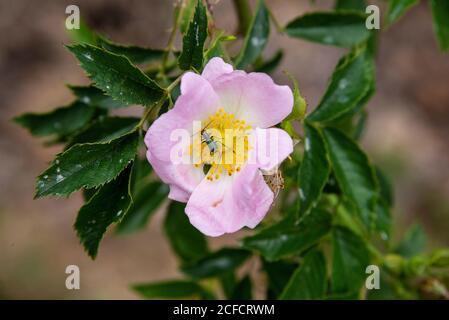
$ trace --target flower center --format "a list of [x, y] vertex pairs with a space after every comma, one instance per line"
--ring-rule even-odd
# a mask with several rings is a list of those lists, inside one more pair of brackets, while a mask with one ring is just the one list
[[226, 174], [231, 177], [234, 172], [239, 172], [241, 167], [246, 161], [248, 157], [249, 143], [248, 138], [251, 127], [244, 120], [236, 119], [234, 115], [225, 112], [223, 108], [219, 108], [215, 113], [209, 116], [206, 120], [201, 122], [201, 130], [194, 134], [193, 138], [193, 142], [190, 146], [190, 150], [191, 154], [195, 155], [194, 160], [195, 167], [203, 166], [207, 179], [211, 181], [219, 179], [222, 174]]

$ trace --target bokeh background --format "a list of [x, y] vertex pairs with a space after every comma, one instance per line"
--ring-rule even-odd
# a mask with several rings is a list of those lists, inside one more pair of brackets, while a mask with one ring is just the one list
[[[39, 0], [0, 0], [0, 290], [0, 298], [123, 299], [138, 297], [128, 288], [131, 283], [161, 280], [178, 277], [177, 263], [161, 230], [162, 213], [155, 214], [146, 230], [127, 236], [114, 236], [110, 231], [103, 241], [97, 259], [92, 262], [84, 252], [72, 227], [82, 200], [78, 193], [67, 199], [47, 199], [33, 200], [34, 179], [60, 150], [59, 146], [43, 148], [40, 140], [31, 137], [27, 132], [10, 121], [16, 115], [28, 111], [43, 112], [70, 102], [72, 98], [64, 84], [87, 84], [87, 80], [74, 58], [62, 45], [70, 41], [64, 27], [66, 5], [78, 4], [82, 18], [96, 30], [107, 35], [114, 41], [164, 48], [171, 24], [172, 0]], [[423, 1], [389, 30], [382, 29], [377, 66], [377, 93], [368, 106], [369, 117], [362, 143], [373, 161], [386, 171], [393, 180], [396, 200], [394, 215], [396, 235], [400, 235], [413, 223], [421, 223], [429, 237], [428, 248], [449, 244], [449, 57], [438, 50], [433, 34], [430, 12], [427, 1]], [[300, 87], [311, 108], [315, 107], [324, 91], [329, 77], [343, 50], [280, 36], [273, 27], [266, 53], [269, 57], [280, 46], [287, 50], [280, 68], [274, 75], [276, 82], [287, 84], [289, 80], [280, 70], [287, 70], [299, 80]], [[332, 7], [333, 1], [316, 1], [315, 8], [308, 1], [288, 0], [266, 0], [281, 25], [309, 10]], [[216, 25], [232, 34], [238, 24], [230, 0], [212, 0]], [[71, 264], [79, 265], [81, 272], [81, 289], [70, 291], [65, 288], [65, 267]], [[235, 242], [239, 234], [212, 240], [212, 248]], [[141, 109], [137, 107], [124, 112], [139, 114]]]

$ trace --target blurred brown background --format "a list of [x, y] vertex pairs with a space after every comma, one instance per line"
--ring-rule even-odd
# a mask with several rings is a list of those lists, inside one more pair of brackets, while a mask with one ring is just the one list
[[[61, 148], [55, 147], [43, 148], [40, 141], [9, 121], [13, 116], [26, 111], [43, 112], [71, 101], [71, 96], [64, 83], [83, 84], [88, 82], [75, 60], [62, 44], [69, 42], [64, 26], [66, 5], [78, 4], [82, 18], [94, 28], [116, 41], [164, 48], [171, 24], [172, 0], [59, 1], [0, 0], [0, 102], [1, 106], [0, 129], [0, 298], [60, 298], [65, 299], [96, 298], [137, 298], [128, 288], [131, 283], [166, 279], [178, 276], [176, 259], [171, 253], [160, 227], [162, 214], [156, 215], [146, 230], [130, 236], [107, 236], [102, 243], [97, 260], [92, 262], [84, 252], [72, 228], [82, 198], [77, 193], [69, 199], [43, 199], [33, 202], [33, 184], [36, 177]], [[378, 61], [378, 92], [368, 107], [369, 114], [368, 125], [363, 141], [373, 161], [381, 166], [394, 181], [396, 203], [394, 215], [396, 233], [400, 234], [413, 222], [421, 222], [430, 237], [430, 246], [449, 245], [449, 56], [438, 51], [433, 35], [430, 11], [425, 0], [414, 8], [398, 23], [382, 33]], [[311, 108], [315, 106], [325, 89], [328, 78], [343, 50], [279, 36], [273, 28], [266, 54], [271, 55], [280, 46], [287, 50], [280, 69], [274, 75], [278, 83], [289, 83], [280, 70], [285, 69], [299, 79], [301, 90]], [[267, 4], [282, 24], [312, 8], [308, 1], [288, 0], [267, 0]], [[231, 2], [227, 0], [212, 1], [217, 26], [232, 34], [237, 26]], [[81, 290], [68, 291], [65, 287], [65, 267], [71, 263], [81, 268]], [[213, 240], [213, 247], [235, 242], [239, 235]], [[330, 8], [333, 2], [315, 1], [318, 8]]]

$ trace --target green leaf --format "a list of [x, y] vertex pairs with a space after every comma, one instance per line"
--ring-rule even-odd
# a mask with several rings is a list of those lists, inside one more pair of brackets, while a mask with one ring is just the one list
[[263, 0], [259, 0], [257, 6], [256, 10], [249, 28], [245, 37], [243, 46], [237, 58], [235, 63], [237, 69], [243, 69], [254, 62], [259, 56], [262, 52], [267, 42], [269, 34], [270, 29], [269, 20], [269, 14]]
[[267, 228], [262, 230], [254, 236], [247, 237], [243, 239], [243, 246], [249, 249], [255, 250], [259, 252], [269, 261], [273, 261], [292, 254], [298, 254], [314, 245], [320, 239], [330, 231], [331, 227], [331, 215], [326, 212], [319, 209], [313, 209], [308, 215], [301, 219], [299, 223], [296, 223], [289, 218], [283, 220]]
[[288, 23], [285, 30], [288, 35], [292, 37], [300, 38], [327, 45], [332, 45], [340, 47], [352, 47], [367, 40], [370, 35], [370, 31], [366, 28], [365, 23], [366, 16], [363, 13], [339, 11], [337, 12], [318, 12], [306, 14]]
[[355, 140], [359, 141], [363, 135], [363, 134], [365, 130], [367, 117], [367, 113], [364, 109], [363, 111], [359, 113], [357, 119], [356, 117], [356, 122], [352, 131], [352, 136]]
[[221, 287], [226, 298], [226, 299], [230, 299], [234, 292], [237, 282], [234, 270], [231, 270], [233, 271], [223, 273], [223, 274], [219, 276], [219, 279]]
[[208, 252], [207, 243], [204, 235], [191, 225], [187, 216], [184, 211], [185, 209], [185, 204], [175, 202], [171, 202], [164, 223], [164, 230], [170, 242], [173, 251], [185, 262], [195, 261], [205, 256]]
[[367, 293], [367, 300], [397, 300], [401, 298], [397, 296], [397, 295], [393, 286], [393, 284], [392, 277], [388, 275], [385, 271], [381, 269], [380, 276], [379, 289], [372, 290], [368, 290]]
[[68, 85], [68, 87], [77, 98], [84, 103], [90, 106], [96, 107], [109, 110], [120, 108], [125, 106], [122, 102], [113, 99], [109, 96], [105, 95], [103, 91], [97, 88], [92, 85], [86, 86], [82, 86]]
[[61, 107], [47, 113], [26, 113], [15, 118], [14, 121], [30, 131], [29, 132], [33, 135], [38, 136], [44, 136], [53, 135], [64, 136], [74, 132], [87, 124], [93, 117], [95, 113], [95, 109], [79, 101], [76, 101], [65, 107]]
[[303, 262], [293, 275], [279, 298], [283, 300], [304, 299], [323, 299], [326, 293], [327, 281], [326, 261], [322, 252], [317, 250], [311, 250], [305, 257]]
[[364, 0], [337, 0], [335, 5], [335, 9], [338, 10], [356, 10], [365, 12], [366, 6], [366, 4]]
[[271, 58], [267, 60], [260, 64], [257, 64], [254, 69], [255, 72], [270, 73], [274, 71], [279, 65], [284, 56], [284, 53], [282, 49], [279, 49]]
[[445, 52], [449, 49], [449, 1], [439, 0], [431, 0], [430, 3], [432, 11], [434, 32], [435, 32], [439, 45], [440, 49]]
[[77, 58], [80, 62], [82, 67], [87, 73], [91, 80], [95, 82], [95, 85], [104, 91], [113, 98], [120, 101], [125, 104], [138, 104], [146, 106], [150, 106], [161, 99], [165, 95], [165, 91], [130, 62], [126, 57], [112, 53], [97, 47], [85, 44], [86, 45], [76, 45], [68, 46], [68, 48]]
[[301, 216], [308, 213], [310, 209], [314, 206], [319, 199], [325, 184], [329, 177], [330, 169], [328, 161], [326, 157], [326, 149], [323, 140], [319, 131], [311, 125], [305, 123], [304, 126], [305, 131], [304, 150], [304, 156], [299, 171], [298, 178], [299, 192], [300, 210], [299, 215]]
[[387, 23], [390, 25], [396, 22], [409, 10], [414, 6], [418, 4], [420, 2], [417, 0], [389, 0], [388, 4]]
[[182, 34], [185, 34], [188, 30], [189, 25], [196, 5], [197, 4], [197, 0], [184, 0], [186, 1], [182, 1], [182, 8], [180, 20], [180, 30]]
[[247, 275], [238, 283], [237, 284], [235, 288], [233, 293], [230, 298], [232, 300], [251, 300], [252, 298], [252, 286], [250, 277]]
[[392, 208], [394, 200], [393, 188], [391, 184], [391, 182], [388, 178], [380, 169], [380, 168], [376, 167], [375, 169], [377, 181], [379, 182], [379, 188], [380, 198], [383, 199], [388, 206]]
[[37, 178], [35, 198], [52, 195], [66, 196], [79, 189], [84, 187], [89, 188], [100, 186], [114, 179], [134, 158], [137, 150], [139, 139], [139, 133], [136, 131], [106, 143], [82, 144], [75, 145], [66, 151], [58, 155], [52, 165]]
[[85, 249], [91, 258], [95, 260], [98, 250], [99, 244], [109, 225], [120, 220], [128, 210], [132, 200], [129, 191], [130, 172], [132, 167], [130, 164], [127, 169], [123, 171], [116, 179], [111, 181], [100, 188], [90, 200], [80, 209], [74, 226], [81, 241]]
[[370, 231], [374, 226], [376, 215], [374, 211], [378, 192], [378, 187], [374, 175], [374, 171], [371, 167], [367, 157], [355, 142], [339, 131], [331, 128], [325, 128], [323, 132], [331, 164], [339, 185], [345, 196], [355, 205], [360, 218]]
[[135, 291], [143, 297], [149, 299], [179, 299], [198, 298], [203, 297], [205, 292], [203, 288], [198, 284], [192, 281], [182, 280], [175, 280], [171, 281], [164, 281], [156, 283], [146, 284], [140, 284], [132, 286], [133, 290]]
[[69, 35], [75, 43], [87, 44], [101, 47], [110, 52], [120, 55], [126, 56], [133, 64], [142, 64], [161, 59], [164, 54], [164, 50], [141, 47], [133, 45], [124, 45], [115, 43], [103, 36], [97, 34], [93, 31], [81, 20], [79, 29], [75, 29], [69, 30]]
[[145, 47], [141, 47], [133, 45], [127, 45], [117, 44], [105, 38], [100, 38], [99, 45], [100, 43], [101, 47], [110, 52], [127, 57], [133, 64], [144, 64], [159, 60], [163, 57], [165, 51], [160, 49], [154, 49]]
[[410, 258], [422, 252], [425, 248], [427, 240], [426, 234], [421, 226], [417, 224], [415, 224], [407, 231], [403, 238], [394, 251], [403, 257]]
[[135, 130], [136, 127], [140, 119], [131, 117], [104, 117], [93, 123], [85, 129], [80, 132], [76, 135], [72, 137], [67, 147], [67, 149], [75, 144], [101, 142], [107, 142], [118, 138]]
[[233, 41], [237, 38], [236, 37], [231, 35], [224, 35], [222, 30], [218, 30], [218, 36], [217, 34], [207, 50], [204, 55], [205, 56], [205, 60], [208, 61], [212, 58], [215, 57], [226, 57], [226, 54], [221, 43], [229, 41]]
[[183, 50], [178, 60], [179, 66], [182, 70], [194, 69], [198, 71], [202, 69], [203, 61], [203, 51], [204, 43], [207, 37], [208, 26], [206, 10], [201, 0], [198, 0], [193, 19], [190, 23], [187, 33], [183, 38]]
[[267, 274], [268, 278], [268, 299], [276, 299], [283, 291], [286, 285], [293, 274], [297, 267], [297, 264], [281, 260], [273, 262], [268, 262], [264, 260], [263, 263], [263, 267]]
[[197, 279], [212, 277], [221, 275], [222, 274], [233, 270], [239, 266], [252, 255], [248, 250], [229, 248], [223, 248], [204, 257], [196, 261], [184, 264], [181, 268], [181, 271], [190, 276]]
[[340, 296], [353, 297], [358, 294], [366, 277], [365, 271], [370, 262], [369, 252], [365, 244], [361, 238], [348, 229], [343, 227], [336, 227], [333, 232], [333, 239], [332, 243], [333, 247], [332, 276], [332, 292], [336, 297]]
[[[370, 61], [369, 69], [367, 73], [369, 72], [369, 80], [368, 88], [362, 97], [361, 95], [359, 99], [352, 108], [345, 112], [344, 112], [336, 118], [330, 122], [332, 125], [338, 127], [338, 123], [344, 122], [346, 121], [350, 122], [350, 126], [349, 130], [341, 130], [349, 135], [354, 136], [356, 140], [363, 132], [363, 126], [358, 128], [357, 127], [358, 124], [354, 125], [353, 123], [357, 116], [362, 114], [365, 110], [363, 109], [376, 92], [376, 86], [373, 66]], [[371, 54], [367, 52], [367, 57]]]
[[68, 32], [68, 34], [73, 42], [78, 43], [84, 43], [88, 44], [95, 45], [97, 44], [98, 38], [97, 34], [91, 30], [83, 20], [80, 21], [80, 26], [77, 30], [76, 28], [70, 29], [66, 29]]
[[83, 189], [82, 192], [83, 199], [86, 204], [95, 194], [98, 190], [98, 188], [92, 188], [90, 189]]
[[147, 224], [149, 219], [156, 211], [163, 201], [167, 199], [168, 192], [168, 188], [166, 185], [159, 182], [152, 182], [147, 184], [139, 190], [133, 198], [134, 202], [118, 226], [117, 231], [118, 233], [123, 234], [131, 233], [143, 228]]
[[307, 118], [312, 121], [329, 122], [359, 107], [362, 102], [366, 102], [367, 96], [370, 97], [369, 93], [372, 89], [373, 79], [373, 62], [371, 56], [365, 48], [358, 48], [351, 52], [340, 60], [334, 72], [324, 95], [318, 106]]
[[391, 230], [391, 216], [390, 209], [383, 199], [379, 199], [379, 200], [376, 206], [376, 216], [375, 227], [377, 231], [379, 231], [380, 235], [383, 240], [387, 240], [390, 238]]

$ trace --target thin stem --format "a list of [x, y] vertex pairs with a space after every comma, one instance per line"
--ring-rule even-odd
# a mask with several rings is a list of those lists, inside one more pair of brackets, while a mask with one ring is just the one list
[[167, 93], [170, 94], [171, 92], [176, 86], [180, 81], [183, 74], [182, 74], [176, 78], [166, 89]]
[[149, 119], [153, 112], [158, 112], [161, 107], [168, 97], [170, 100], [170, 94], [171, 92], [181, 80], [182, 74], [176, 78], [165, 90], [165, 93], [163, 97], [153, 106], [146, 109], [140, 121], [137, 126], [138, 127], [142, 129], [142, 127], [147, 119]]
[[[165, 95], [156, 103], [156, 104], [151, 107], [148, 107], [145, 111], [141, 119], [137, 125], [140, 129], [141, 130], [143, 130], [143, 126], [146, 120], [149, 119], [153, 112], [158, 112], [161, 107], [166, 100], [167, 96]], [[169, 94], [168, 91], [166, 94]]]
[[277, 20], [273, 13], [269, 8], [268, 11], [268, 12], [271, 19], [278, 33], [283, 33], [284, 31], [284, 29]]
[[239, 23], [238, 28], [238, 33], [242, 35], [245, 35], [247, 31], [248, 30], [252, 19], [252, 15], [250, 6], [247, 0], [233, 0], [233, 2], [235, 9], [237, 13]]
[[174, 12], [174, 19], [172, 28], [168, 41], [167, 46], [162, 59], [160, 71], [160, 75], [162, 75], [162, 77], [166, 77], [165, 73], [169, 56], [173, 49], [174, 43], [176, 39], [176, 37], [177, 31], [181, 16], [182, 16], [181, 12], [183, 7], [182, 2], [178, 2], [176, 5]]

